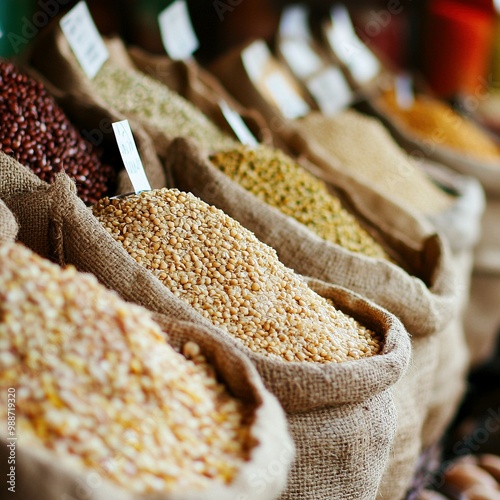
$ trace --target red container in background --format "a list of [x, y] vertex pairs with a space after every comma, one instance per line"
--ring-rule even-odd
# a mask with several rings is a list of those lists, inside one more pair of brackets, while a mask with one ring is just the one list
[[493, 44], [495, 17], [491, 2], [485, 0], [474, 2], [443, 0], [430, 1], [425, 18], [422, 46], [422, 72], [430, 87], [439, 97], [446, 98], [459, 94], [474, 94], [482, 91], [485, 85]]

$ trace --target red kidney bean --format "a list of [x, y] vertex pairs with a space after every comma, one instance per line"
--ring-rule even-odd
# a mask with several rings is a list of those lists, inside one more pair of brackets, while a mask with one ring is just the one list
[[75, 180], [80, 198], [87, 204], [93, 204], [106, 195], [115, 178], [113, 166], [101, 162], [101, 152], [96, 150], [90, 142], [84, 139], [42, 84], [24, 74], [9, 61], [0, 60], [0, 149], [31, 169], [41, 179], [50, 183], [58, 172], [64, 171]]

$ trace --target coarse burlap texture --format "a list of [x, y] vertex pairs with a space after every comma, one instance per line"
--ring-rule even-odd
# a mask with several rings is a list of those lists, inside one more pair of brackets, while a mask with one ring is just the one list
[[[456, 315], [457, 302], [451, 256], [447, 246], [428, 222], [413, 215], [366, 186], [340, 174], [333, 179], [337, 194], [354, 212], [358, 219], [377, 230], [383, 241], [408, 271], [390, 262], [377, 260], [353, 253], [318, 237], [296, 221], [262, 202], [231, 180], [211, 164], [207, 156], [193, 147], [189, 142], [179, 139], [172, 143], [166, 165], [179, 189], [188, 191], [216, 206], [254, 232], [259, 239], [275, 248], [281, 261], [299, 273], [346, 287], [373, 301], [399, 317], [412, 337], [413, 346], [412, 367], [396, 387], [396, 403], [399, 407], [398, 430], [386, 477], [397, 477], [397, 484], [387, 492], [387, 498], [402, 498], [411, 481], [414, 466], [418, 458], [423, 440], [424, 422], [431, 407], [433, 383], [439, 357], [438, 336]], [[441, 408], [448, 418], [449, 409]]]
[[500, 213], [500, 159], [496, 162], [490, 162], [471, 157], [444, 146], [437, 141], [424, 142], [410, 133], [394, 118], [389, 116], [374, 100], [368, 102], [369, 109], [383, 120], [401, 145], [414, 156], [428, 158], [447, 166], [458, 173], [477, 179], [486, 193], [486, 202], [478, 244], [474, 256], [471, 291], [465, 317], [465, 333], [470, 353], [471, 367], [477, 367], [493, 356], [500, 329], [499, 297], [500, 283], [500, 238], [498, 234], [498, 217]]
[[59, 88], [53, 81], [31, 66], [25, 66], [21, 68], [33, 78], [43, 84], [49, 93], [56, 101], [71, 121], [78, 129], [84, 138], [96, 147], [107, 151], [118, 175], [113, 190], [108, 196], [133, 192], [133, 186], [123, 165], [118, 149], [115, 135], [112, 128], [112, 123], [128, 119], [130, 124], [136, 146], [150, 184], [153, 189], [164, 187], [167, 182], [163, 167], [157, 156], [153, 142], [141, 124], [133, 118], [128, 118], [118, 111], [111, 108], [93, 93], [82, 93], [79, 88]]
[[0, 244], [15, 241], [19, 228], [16, 220], [13, 214], [9, 209], [5, 203], [0, 199]]
[[208, 68], [234, 98], [244, 107], [250, 109], [256, 109], [266, 121], [269, 132], [272, 136], [274, 143], [284, 150], [288, 152], [287, 135], [288, 128], [291, 122], [266, 93], [266, 86], [265, 79], [278, 71], [286, 79], [293, 90], [313, 109], [318, 108], [312, 104], [311, 97], [293, 76], [289, 69], [285, 65], [274, 58], [266, 63], [261, 81], [253, 81], [247, 72], [243, 59], [243, 53], [250, 43], [231, 49], [210, 64]]
[[199, 108], [215, 124], [229, 135], [233, 135], [233, 130], [229, 125], [220, 108], [219, 101], [223, 100], [242, 117], [248, 128], [259, 141], [271, 145], [273, 140], [265, 121], [256, 109], [245, 108], [232, 97], [214, 76], [203, 68], [194, 60], [173, 60], [163, 55], [150, 54], [138, 47], [133, 47], [128, 50], [128, 55], [136, 68], [163, 83]]
[[456, 280], [458, 310], [456, 315], [448, 326], [439, 335], [439, 359], [435, 375], [431, 407], [424, 426], [424, 447], [432, 446], [440, 440], [447, 427], [455, 416], [466, 389], [466, 384], [470, 361], [474, 349], [478, 349], [465, 337], [464, 324], [466, 309], [470, 295], [470, 285], [475, 247], [481, 235], [481, 223], [485, 205], [484, 192], [478, 179], [460, 174], [443, 165], [428, 161], [420, 161], [419, 166], [437, 183], [447, 190], [455, 194], [455, 203], [445, 212], [427, 217], [450, 244]]
[[[122, 115], [117, 110], [110, 107], [98, 94], [93, 87], [90, 81], [81, 68], [60, 28], [56, 25], [43, 37], [31, 53], [30, 64], [55, 86], [63, 91], [73, 93], [79, 96], [84, 100], [95, 104], [117, 115]], [[163, 157], [166, 153], [171, 142], [176, 137], [146, 118], [128, 113], [126, 117], [133, 124], [144, 129], [152, 142], [158, 156]], [[109, 38], [105, 40], [109, 55], [109, 61], [114, 65], [124, 69], [137, 70], [122, 41], [117, 38]], [[233, 139], [231, 134], [227, 139]], [[264, 135], [270, 138], [270, 134]]]
[[[285, 415], [277, 400], [265, 388], [256, 370], [247, 358], [233, 346], [222, 342], [213, 333], [194, 323], [184, 322], [156, 314], [155, 319], [168, 335], [170, 345], [178, 349], [188, 340], [195, 341], [201, 347], [201, 351], [216, 368], [220, 381], [224, 383], [233, 395], [242, 401], [253, 414], [251, 433], [254, 443], [250, 456], [229, 485], [217, 485], [210, 490], [200, 491], [183, 491], [159, 494], [135, 494], [108, 481], [105, 471], [99, 468], [73, 469], [66, 466], [48, 450], [22, 448], [22, 435], [16, 443], [16, 458], [15, 471], [16, 497], [25, 500], [50, 500], [66, 498], [82, 498], [96, 500], [155, 500], [256, 499], [274, 499], [284, 490], [290, 465], [294, 455], [294, 445], [287, 428]], [[10, 449], [6, 446], [11, 442], [2, 431], [0, 459], [2, 476], [6, 478]]]
[[[374, 498], [387, 461], [397, 424], [391, 388], [404, 373], [410, 353], [410, 345], [406, 331], [399, 320], [379, 307], [349, 291], [322, 283], [318, 291], [331, 298], [338, 307], [381, 334], [384, 339], [383, 351], [379, 355], [357, 361], [339, 364], [321, 365], [310, 363], [288, 363], [253, 353], [225, 332], [212, 326], [189, 306], [176, 297], [148, 271], [141, 266], [111, 237], [74, 193], [74, 186], [66, 175], [60, 174], [53, 185], [45, 189], [46, 196], [50, 198], [48, 219], [50, 247], [60, 263], [71, 263], [81, 270], [92, 272], [102, 283], [118, 292], [125, 299], [142, 305], [153, 311], [196, 323], [211, 331], [220, 342], [240, 349], [252, 360], [268, 389], [276, 396], [287, 413], [298, 456], [290, 473], [285, 498]], [[281, 470], [280, 462], [269, 462], [254, 479], [255, 491], [259, 492], [271, 476]]]

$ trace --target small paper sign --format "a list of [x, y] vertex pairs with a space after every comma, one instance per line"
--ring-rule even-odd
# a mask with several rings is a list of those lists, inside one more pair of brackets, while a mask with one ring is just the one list
[[272, 54], [264, 41], [260, 40], [256, 40], [243, 50], [242, 55], [242, 61], [246, 71], [251, 80], [255, 83], [261, 79], [266, 63], [272, 58]]
[[309, 39], [311, 38], [311, 34], [308, 22], [309, 14], [308, 8], [304, 5], [298, 4], [300, 5], [291, 5], [285, 8], [282, 13], [280, 19], [279, 32], [281, 37]]
[[258, 145], [258, 142], [246, 125], [241, 116], [223, 100], [220, 100], [219, 103], [220, 108], [225, 118], [235, 134], [242, 144], [245, 144], [253, 147]]
[[112, 125], [123, 162], [136, 193], [136, 194], [142, 191], [152, 190], [148, 180], [137, 149], [128, 120], [124, 120], [122, 121], [113, 123]]
[[332, 116], [338, 113], [348, 106], [349, 106], [352, 100], [352, 94], [349, 86], [345, 78], [340, 69], [333, 67], [329, 67], [318, 74], [307, 82], [308, 89], [316, 101], [321, 111], [327, 116]]
[[161, 12], [158, 18], [163, 45], [168, 55], [175, 60], [182, 60], [187, 59], [192, 56], [199, 46], [199, 42], [192, 24], [187, 4], [185, 0], [177, 0]]
[[354, 79], [360, 83], [364, 83], [375, 77], [379, 72], [381, 68], [380, 63], [376, 57], [371, 51], [359, 38], [355, 32], [349, 13], [344, 5], [337, 5], [331, 9], [331, 25], [327, 32], [328, 41], [332, 49], [340, 60], [347, 66]]
[[413, 81], [411, 76], [407, 74], [401, 74], [396, 76], [395, 81], [396, 100], [399, 107], [403, 109], [407, 109], [411, 108], [414, 103]]
[[305, 79], [320, 69], [322, 65], [322, 61], [309, 45], [308, 42], [302, 39], [284, 39], [280, 41], [280, 50], [287, 64], [296, 77], [300, 79]]
[[280, 109], [284, 116], [289, 119], [294, 119], [306, 115], [310, 110], [308, 105], [295, 91], [290, 85], [284, 76], [284, 75], [277, 71], [275, 71], [268, 76], [265, 81], [266, 86], [273, 98], [276, 104]]
[[93, 79], [109, 56], [108, 51], [104, 42], [95, 25], [87, 5], [85, 1], [81, 1], [64, 16], [60, 19], [60, 27], [85, 74], [91, 79]]

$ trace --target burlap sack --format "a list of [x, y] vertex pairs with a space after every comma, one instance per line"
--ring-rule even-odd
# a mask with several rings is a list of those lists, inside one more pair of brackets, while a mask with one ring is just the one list
[[409, 153], [417, 158], [426, 158], [441, 164], [448, 166], [454, 170], [464, 175], [473, 176], [479, 180], [488, 196], [492, 194], [495, 195], [500, 192], [500, 158], [496, 161], [487, 161], [472, 157], [444, 145], [437, 140], [431, 139], [427, 142], [417, 137], [406, 129], [408, 128], [396, 118], [388, 114], [375, 98], [371, 98], [363, 104], [366, 110], [379, 118], [389, 129], [400, 145], [406, 149]]
[[492, 356], [500, 327], [500, 314], [498, 310], [498, 301], [491, 298], [490, 292], [498, 296], [500, 281], [496, 282], [500, 273], [500, 241], [497, 231], [500, 200], [500, 159], [496, 162], [488, 162], [469, 157], [444, 146], [435, 141], [427, 143], [414, 137], [396, 120], [388, 115], [374, 100], [369, 100], [368, 109], [383, 120], [401, 145], [416, 157], [425, 157], [441, 163], [461, 174], [475, 178], [480, 182], [486, 194], [486, 205], [481, 228], [481, 235], [475, 252], [471, 290], [468, 308], [465, 314], [465, 332], [471, 357], [471, 366], [475, 368]]
[[[210, 64], [208, 68], [234, 98], [244, 107], [257, 110], [264, 118], [275, 143], [281, 148], [288, 151], [288, 146], [286, 138], [290, 120], [286, 118], [284, 114], [263, 92], [258, 83], [253, 82], [246, 70], [242, 57], [242, 53], [251, 44], [246, 44], [230, 50]], [[317, 108], [313, 103], [311, 98], [293, 76], [287, 67], [274, 58], [269, 72], [274, 71], [278, 68], [287, 79], [290, 85], [297, 94], [313, 109]]]
[[228, 134], [233, 136], [233, 131], [224, 117], [218, 102], [223, 100], [242, 117], [249, 129], [260, 142], [272, 145], [273, 139], [264, 119], [257, 110], [244, 107], [233, 98], [213, 75], [200, 66], [194, 59], [174, 61], [165, 56], [151, 54], [137, 47], [131, 47], [127, 53], [136, 68], [158, 80], [181, 95], [197, 107], [214, 123]]
[[[451, 257], [447, 247], [429, 224], [394, 204], [366, 186], [340, 174], [333, 179], [336, 191], [360, 219], [374, 228], [408, 271], [391, 263], [364, 257], [322, 240], [293, 219], [266, 205], [232, 181], [212, 165], [204, 154], [195, 150], [187, 141], [177, 140], [171, 146], [167, 160], [167, 168], [172, 170], [174, 180], [179, 188], [192, 192], [209, 203], [217, 206], [255, 233], [258, 238], [276, 249], [281, 261], [299, 273], [344, 286], [372, 300], [400, 318], [413, 339], [412, 368], [396, 387], [396, 403], [399, 407], [398, 430], [390, 465], [384, 477], [394, 481], [382, 498], [402, 498], [411, 481], [413, 470], [422, 446], [423, 426], [432, 402], [433, 379], [439, 358], [438, 336], [454, 317], [457, 303]], [[443, 409], [447, 419], [449, 409]]]
[[464, 330], [464, 322], [465, 310], [469, 300], [474, 248], [480, 238], [481, 222], [485, 204], [484, 192], [479, 182], [473, 177], [461, 175], [445, 166], [429, 161], [422, 161], [418, 163], [433, 180], [449, 191], [456, 195], [455, 202], [447, 211], [427, 217], [448, 241], [452, 250], [453, 268], [455, 273], [458, 309], [457, 314], [447, 327], [438, 336], [439, 359], [434, 377], [431, 406], [423, 428], [423, 447], [431, 447], [440, 439], [455, 415], [465, 392], [471, 352], [476, 347], [467, 342]]
[[126, 117], [118, 111], [111, 108], [93, 95], [80, 93], [78, 89], [67, 88], [63, 89], [58, 87], [33, 67], [26, 65], [21, 68], [33, 78], [43, 84], [49, 93], [62, 108], [70, 120], [79, 130], [83, 137], [97, 147], [104, 149], [118, 173], [116, 182], [109, 196], [133, 192], [133, 186], [125, 169], [118, 150], [115, 136], [112, 127], [112, 123], [128, 119], [131, 127], [136, 145], [150, 184], [153, 189], [164, 187], [167, 181], [163, 167], [157, 156], [151, 139], [141, 124], [133, 118]]
[[15, 240], [18, 232], [18, 225], [16, 220], [13, 214], [9, 209], [5, 203], [0, 199], [0, 245], [7, 242], [11, 242]]
[[[156, 320], [168, 334], [169, 342], [177, 349], [190, 339], [197, 342], [208, 359], [216, 368], [220, 380], [225, 383], [233, 395], [243, 401], [254, 413], [251, 431], [255, 444], [251, 451], [250, 458], [242, 467], [232, 482], [226, 486], [216, 486], [209, 490], [200, 492], [184, 491], [167, 494], [136, 494], [116, 486], [107, 479], [105, 470], [98, 469], [75, 470], [63, 463], [48, 450], [35, 450], [22, 447], [22, 435], [15, 445], [15, 497], [26, 500], [38, 499], [45, 500], [82, 498], [96, 500], [204, 500], [209, 498], [230, 500], [239, 499], [274, 499], [284, 490], [290, 465], [294, 455], [294, 446], [289, 434], [284, 413], [276, 399], [265, 388], [256, 370], [245, 356], [231, 345], [222, 342], [211, 332], [196, 324], [183, 322], [160, 315], [155, 315]], [[10, 450], [7, 445], [12, 443], [2, 431], [0, 456], [1, 464], [0, 468], [3, 478], [7, 475]], [[262, 471], [273, 470], [262, 479]]]
[[[114, 114], [121, 115], [116, 109], [112, 109], [96, 92], [89, 79], [84, 73], [61, 30], [57, 25], [50, 29], [31, 52], [30, 64], [55, 86], [63, 91], [72, 93], [79, 96], [87, 102], [93, 103], [105, 109], [109, 109]], [[136, 114], [127, 113], [127, 117], [131, 123], [138, 124], [145, 130], [152, 140], [157, 154], [161, 157], [165, 155], [169, 145], [176, 135], [160, 128], [149, 120], [141, 117]], [[130, 58], [123, 43], [118, 38], [110, 38], [105, 40], [109, 54], [109, 60], [116, 66], [123, 68], [135, 69], [134, 64]], [[232, 135], [228, 135], [228, 139], [232, 139]]]
[[[206, 320], [175, 296], [148, 271], [143, 268], [108, 234], [74, 193], [74, 188], [67, 175], [61, 174], [45, 192], [49, 199], [50, 243], [59, 262], [73, 264], [80, 270], [93, 272], [102, 283], [118, 292], [125, 299], [142, 305], [155, 312], [165, 313], [172, 317], [197, 323], [212, 331], [221, 343], [227, 343], [242, 350], [252, 360], [268, 389], [277, 396], [287, 413], [300, 459], [296, 460], [289, 478], [289, 488], [284, 498], [374, 498], [389, 454], [397, 423], [390, 389], [401, 376], [408, 362], [410, 349], [406, 331], [395, 317], [371, 303], [351, 292], [327, 284], [317, 285], [322, 294], [332, 298], [338, 307], [383, 335], [385, 341], [382, 354], [359, 361], [334, 365], [292, 364], [276, 361], [262, 355], [254, 354], [226, 333], [209, 325]], [[281, 466], [276, 460], [264, 467], [253, 479], [257, 495], [263, 487], [268, 476], [279, 473]]]

